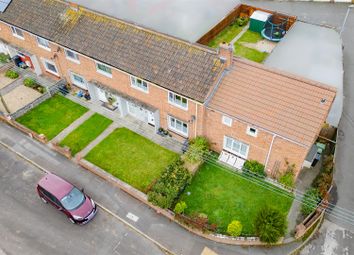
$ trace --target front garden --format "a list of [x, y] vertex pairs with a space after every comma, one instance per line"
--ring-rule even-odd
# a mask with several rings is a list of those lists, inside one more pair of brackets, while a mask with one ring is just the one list
[[39, 134], [44, 134], [49, 141], [56, 136], [73, 122], [84, 114], [88, 111], [88, 109], [62, 96], [58, 95], [54, 95], [53, 97], [47, 100], [17, 119], [16, 121]]
[[160, 177], [166, 166], [178, 158], [178, 154], [168, 150], [137, 134], [125, 128], [118, 128], [94, 148], [86, 155], [85, 159], [96, 165], [116, 177], [141, 191], [146, 192], [153, 183]]

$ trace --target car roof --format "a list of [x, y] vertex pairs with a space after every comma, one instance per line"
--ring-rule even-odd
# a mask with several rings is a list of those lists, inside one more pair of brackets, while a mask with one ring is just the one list
[[60, 200], [61, 199], [71, 191], [74, 186], [70, 183], [60, 177], [55, 175], [51, 173], [47, 173], [38, 183], [38, 185], [49, 192], [53, 195]]

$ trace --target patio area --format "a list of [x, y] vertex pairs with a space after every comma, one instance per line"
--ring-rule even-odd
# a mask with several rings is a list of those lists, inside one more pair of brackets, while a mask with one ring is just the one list
[[[13, 113], [17, 111], [27, 105], [31, 103], [37, 99], [42, 96], [42, 94], [35, 90], [24, 86], [19, 86], [7, 93], [8, 94], [3, 95], [3, 100], [5, 101], [7, 108], [10, 112], [11, 113]], [[2, 106], [3, 110], [5, 108], [3, 104]], [[1, 111], [1, 106], [0, 109]]]

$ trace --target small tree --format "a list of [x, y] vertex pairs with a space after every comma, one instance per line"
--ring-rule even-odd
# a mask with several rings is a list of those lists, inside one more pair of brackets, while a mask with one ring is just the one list
[[240, 236], [243, 227], [240, 221], [234, 220], [228, 225], [227, 229], [227, 233], [232, 236], [237, 237], [235, 236]]
[[313, 212], [316, 208], [321, 200], [321, 196], [319, 192], [316, 188], [311, 188], [307, 190], [302, 200], [302, 204], [301, 211], [302, 212], [304, 216], [306, 216]]
[[187, 207], [187, 204], [183, 201], [178, 202], [175, 206], [174, 211], [177, 214], [183, 214], [184, 212]]
[[286, 218], [279, 210], [266, 206], [259, 211], [257, 216], [255, 220], [255, 225], [256, 233], [259, 237], [261, 241], [268, 243], [276, 243], [280, 238], [280, 237], [284, 236], [287, 226]]
[[285, 187], [290, 188], [294, 188], [295, 184], [295, 175], [293, 171], [288, 171], [285, 173], [278, 179], [279, 183], [283, 184]]
[[209, 153], [209, 149], [210, 145], [208, 140], [205, 137], [199, 136], [190, 141], [190, 144], [188, 149], [186, 153], [185, 154], [185, 160], [192, 163], [201, 162], [203, 161], [204, 156], [205, 156]]
[[252, 173], [258, 177], [264, 178], [266, 175], [266, 174], [264, 170], [264, 165], [255, 160], [247, 160], [244, 165], [243, 167], [243, 171], [246, 173]]

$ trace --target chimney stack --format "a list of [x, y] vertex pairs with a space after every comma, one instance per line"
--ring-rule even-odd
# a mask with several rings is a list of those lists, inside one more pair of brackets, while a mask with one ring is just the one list
[[219, 56], [221, 60], [225, 65], [226, 70], [227, 69], [232, 65], [233, 61], [233, 57], [234, 49], [232, 45], [225, 42], [224, 42], [220, 44], [219, 49]]

